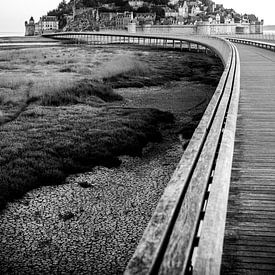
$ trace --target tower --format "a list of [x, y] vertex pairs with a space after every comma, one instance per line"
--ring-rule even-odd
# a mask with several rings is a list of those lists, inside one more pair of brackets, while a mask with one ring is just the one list
[[194, 16], [195, 14], [195, 6], [193, 5], [191, 9], [191, 16]]
[[183, 16], [184, 18], [188, 18], [188, 6], [186, 1], [184, 1], [183, 9], [184, 15]]
[[216, 17], [216, 23], [219, 24], [220, 24], [220, 16], [217, 12]]
[[74, 0], [72, 9], [73, 11], [73, 21], [75, 19], [76, 13], [76, 0]]
[[184, 4], [178, 8], [179, 17], [186, 18], [184, 19], [188, 18], [188, 6], [185, 0], [184, 3]]
[[35, 32], [35, 25], [33, 17], [31, 17], [29, 21], [29, 24], [26, 20], [25, 23], [25, 36], [34, 36]]

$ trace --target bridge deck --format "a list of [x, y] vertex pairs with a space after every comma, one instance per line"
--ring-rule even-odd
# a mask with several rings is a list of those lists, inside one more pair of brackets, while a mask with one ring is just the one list
[[275, 268], [275, 56], [274, 52], [254, 47], [237, 44], [241, 62], [241, 93], [237, 123], [236, 136], [227, 216], [222, 268], [221, 274], [275, 274]]

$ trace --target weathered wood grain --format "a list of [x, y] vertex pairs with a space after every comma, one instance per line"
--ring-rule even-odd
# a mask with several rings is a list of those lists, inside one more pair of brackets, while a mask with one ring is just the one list
[[[157, 272], [164, 253], [164, 249], [169, 241], [170, 236], [181, 205], [182, 201], [186, 194], [187, 187], [187, 183], [189, 180], [196, 162], [197, 162], [205, 141], [206, 137], [215, 117], [218, 108], [221, 100], [224, 102], [228, 101], [228, 95], [223, 98], [223, 96], [226, 89], [229, 94], [231, 88], [225, 86], [231, 67], [233, 54], [231, 53], [227, 64], [218, 86], [192, 138], [163, 195], [153, 215], [134, 254], [126, 269], [125, 274], [154, 274]], [[211, 133], [217, 137], [214, 143], [209, 142], [208, 149], [216, 146], [218, 140], [218, 133], [213, 132]], [[222, 124], [222, 119], [216, 119], [216, 125]], [[206, 169], [209, 175], [211, 170], [209, 165]], [[220, 109], [219, 113], [222, 115], [224, 110]], [[190, 233], [195, 234], [195, 233], [191, 227], [192, 232]], [[184, 205], [187, 201], [185, 199]], [[197, 209], [201, 208], [199, 205]], [[207, 163], [206, 161], [202, 166]], [[212, 156], [216, 153], [214, 152]]]
[[207, 210], [203, 221], [200, 239], [195, 264], [193, 270], [193, 274], [217, 274], [220, 272], [221, 264], [221, 260], [223, 245], [226, 215], [228, 197], [232, 164], [233, 153], [238, 107], [240, 88], [240, 65], [238, 51], [234, 48], [236, 59], [236, 65], [233, 83], [232, 97], [227, 114], [226, 124], [224, 130], [214, 175], [211, 187], [211, 190], [207, 205]]
[[[219, 140], [226, 111], [230, 99], [234, 76], [234, 68], [229, 73], [223, 95], [206, 140], [199, 159], [197, 163], [190, 182], [187, 189], [183, 202], [172, 232], [169, 243], [168, 243], [159, 272], [161, 274], [178, 274], [182, 272], [186, 272], [193, 247], [192, 247], [199, 221], [200, 216], [204, 201], [204, 198], [208, 185], [209, 178], [211, 173]], [[232, 64], [235, 64], [235, 56], [234, 54]]]

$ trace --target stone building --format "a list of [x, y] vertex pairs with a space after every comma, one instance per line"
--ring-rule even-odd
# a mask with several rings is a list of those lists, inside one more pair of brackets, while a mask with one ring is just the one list
[[34, 36], [35, 32], [35, 25], [33, 17], [31, 17], [29, 21], [30, 22], [25, 21], [25, 36]]
[[183, 2], [185, 3], [178, 8], [179, 16], [180, 17], [184, 19], [187, 19], [189, 15], [189, 8], [186, 1]]
[[115, 22], [114, 18], [116, 17], [117, 13], [115, 12], [100, 12], [99, 16], [99, 20], [100, 28], [107, 29], [111, 28], [111, 29], [115, 27]]
[[55, 16], [42, 16], [40, 19], [39, 24], [41, 32], [41, 33], [50, 32], [54, 32], [58, 30], [59, 26], [58, 18]]
[[165, 9], [164, 7], [165, 14], [165, 18], [171, 17], [178, 18], [179, 14], [178, 11], [175, 10], [167, 7]]
[[149, 24], [153, 25], [156, 19], [156, 13], [136, 13], [136, 17], [135, 18], [139, 25]]
[[123, 13], [117, 13], [115, 17], [114, 18], [115, 24], [115, 28], [118, 29], [126, 29], [128, 25], [133, 19], [133, 12], [125, 12]]
[[217, 24], [220, 24], [221, 23], [221, 19], [219, 14], [217, 12], [215, 19]]

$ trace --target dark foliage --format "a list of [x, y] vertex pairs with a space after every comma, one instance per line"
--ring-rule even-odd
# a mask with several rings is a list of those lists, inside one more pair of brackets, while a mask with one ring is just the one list
[[110, 102], [124, 99], [120, 95], [114, 92], [112, 88], [101, 83], [87, 80], [83, 80], [77, 83], [73, 86], [53, 93], [47, 93], [41, 97], [41, 105], [48, 106], [55, 106], [75, 104], [85, 102], [86, 97], [95, 96], [101, 99], [106, 102]]
[[142, 155], [142, 148], [150, 141], [158, 141], [162, 139], [159, 129], [160, 123], [170, 123], [174, 119], [172, 114], [154, 109], [112, 108], [97, 108], [81, 105], [74, 105], [65, 107], [45, 107], [39, 106], [31, 108], [21, 114], [16, 120], [1, 127], [0, 133], [1, 137], [0, 144], [0, 209], [4, 208], [7, 202], [20, 197], [30, 190], [43, 185], [54, 185], [64, 182], [66, 175], [87, 170], [97, 165], [109, 167], [119, 166], [120, 162], [117, 156], [125, 154], [136, 156]]

